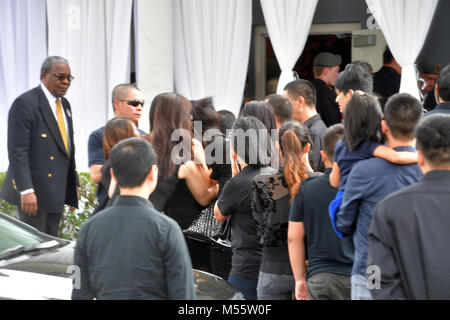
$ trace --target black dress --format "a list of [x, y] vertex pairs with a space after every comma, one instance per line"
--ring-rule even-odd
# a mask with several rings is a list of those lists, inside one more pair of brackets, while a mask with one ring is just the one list
[[[208, 167], [213, 170], [210, 175], [210, 179], [218, 181], [219, 187], [218, 197], [222, 192], [223, 188], [228, 180], [232, 177], [231, 165], [229, 164], [230, 144], [222, 133], [217, 133], [212, 137], [212, 141], [207, 146], [206, 152], [210, 147], [213, 150], [210, 155], [214, 159], [207, 159]], [[231, 248], [214, 244], [209, 247], [210, 268], [210, 272], [223, 278], [224, 279], [228, 279], [231, 268], [231, 263], [232, 253]], [[221, 151], [222, 158], [220, 159], [216, 151]]]
[[[160, 177], [156, 188], [149, 198], [155, 208], [175, 220], [180, 226], [183, 231], [191, 225], [193, 221], [202, 211], [205, 208], [196, 201], [189, 189], [184, 179], [178, 179], [178, 174], [179, 166], [176, 166], [176, 169], [170, 178], [164, 179]], [[194, 268], [210, 272], [209, 263], [209, 249], [206, 244], [186, 237], [185, 238], [191, 258], [192, 264]]]

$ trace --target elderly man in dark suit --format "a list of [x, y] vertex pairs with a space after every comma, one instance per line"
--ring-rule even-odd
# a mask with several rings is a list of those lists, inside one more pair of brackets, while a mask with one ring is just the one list
[[78, 206], [77, 193], [78, 181], [74, 156], [75, 152], [73, 137], [72, 115], [69, 102], [64, 97], [73, 79], [67, 60], [60, 57], [55, 56], [46, 58], [41, 69], [41, 85], [19, 96], [13, 103], [9, 111], [8, 124], [8, 145], [9, 167], [0, 196], [7, 201], [18, 206], [18, 218], [41, 231], [55, 236], [57, 235], [62, 212], [65, 204], [70, 205], [72, 210]]

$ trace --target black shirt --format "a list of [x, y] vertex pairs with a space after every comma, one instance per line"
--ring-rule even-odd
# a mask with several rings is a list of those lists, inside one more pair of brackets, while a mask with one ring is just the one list
[[158, 211], [161, 211], [176, 221], [180, 226], [183, 231], [191, 225], [193, 221], [201, 212], [205, 208], [197, 202], [187, 186], [185, 179], [178, 179], [178, 171], [180, 166], [176, 166], [176, 169], [172, 175], [172, 176], [166, 179], [159, 177], [157, 186], [153, 193], [150, 196], [149, 200], [153, 203]]
[[380, 95], [382, 98], [380, 102], [383, 109], [385, 104], [387, 100], [390, 96], [399, 92], [400, 88], [401, 77], [396, 70], [392, 68], [387, 66], [383, 66], [379, 71], [374, 74], [373, 81], [373, 92]]
[[206, 207], [204, 207], [197, 202], [187, 186], [185, 179], [180, 179], [176, 187], [174, 192], [168, 201], [163, 211], [167, 215], [175, 220], [180, 226], [182, 230], [187, 229], [191, 225], [193, 221], [202, 211]]
[[336, 196], [337, 190], [330, 185], [329, 178], [331, 169], [326, 169], [324, 175], [319, 177], [314, 177], [306, 180], [301, 184], [299, 192], [292, 202], [289, 217], [289, 221], [296, 222], [303, 222], [306, 236], [306, 247], [308, 255], [308, 263], [307, 276], [308, 278], [315, 274], [324, 272], [351, 276], [352, 269], [354, 250], [353, 244], [351, 239], [341, 239], [334, 231], [331, 224], [328, 212], [328, 207], [330, 203]]
[[119, 196], [113, 206], [100, 212], [85, 222], [81, 228], [75, 250], [74, 262], [81, 270], [81, 288], [72, 290], [72, 299], [118, 299], [122, 300], [135, 299], [195, 299], [194, 283], [190, 258], [184, 237], [176, 222], [155, 210], [151, 203], [145, 199], [133, 196]]
[[205, 152], [207, 156], [211, 156], [212, 159], [206, 159], [208, 167], [212, 169], [212, 171], [210, 175], [210, 179], [218, 181], [219, 186], [219, 190], [218, 195], [220, 196], [221, 193], [225, 184], [232, 176], [231, 167], [229, 163], [230, 145], [223, 134], [215, 134], [210, 144], [205, 147]]
[[312, 80], [312, 84], [313, 84], [316, 90], [317, 98], [316, 104], [316, 108], [326, 126], [329, 127], [337, 123], [341, 123], [341, 116], [339, 106], [336, 102], [336, 94], [333, 89], [328, 86], [323, 80], [317, 78]]
[[429, 92], [424, 95], [423, 107], [428, 111], [430, 111], [434, 109], [436, 107], [437, 103], [435, 96], [434, 90], [434, 86], [433, 89]]
[[312, 165], [313, 170], [320, 172], [324, 172], [325, 167], [322, 161], [320, 152], [323, 148], [322, 147], [322, 139], [327, 129], [319, 114], [316, 115], [307, 120], [304, 124], [308, 129], [313, 143], [309, 152], [309, 158]]
[[450, 299], [450, 234], [449, 230], [450, 222], [450, 171], [440, 171], [436, 170], [428, 173], [417, 183], [402, 189], [390, 195], [377, 204], [375, 208], [369, 234], [369, 244], [368, 265], [378, 265], [381, 275], [381, 289], [370, 291], [375, 299], [416, 299], [420, 300], [431, 299]]
[[262, 247], [257, 234], [256, 222], [253, 217], [252, 210], [252, 185], [254, 177], [260, 173], [262, 169], [246, 166], [242, 171], [228, 181], [225, 185], [221, 195], [218, 200], [218, 207], [222, 215], [231, 219], [231, 234], [232, 264], [231, 275], [247, 278], [258, 278], [262, 253]]

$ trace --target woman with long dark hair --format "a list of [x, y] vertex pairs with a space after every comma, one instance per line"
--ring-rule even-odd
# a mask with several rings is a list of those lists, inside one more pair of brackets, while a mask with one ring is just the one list
[[[211, 97], [198, 100], [192, 101], [192, 113], [196, 134], [202, 137], [202, 144], [205, 150], [206, 156], [206, 163], [211, 172], [210, 175], [205, 177], [206, 183], [209, 186], [215, 184], [219, 185], [218, 197], [220, 195], [226, 182], [231, 178], [232, 174], [231, 169], [227, 155], [229, 155], [229, 145], [226, 141], [225, 135], [219, 130], [220, 126], [220, 119], [219, 114], [215, 111]], [[210, 240], [208, 247], [210, 263], [210, 272], [227, 280], [231, 267], [231, 259], [232, 253], [230, 248]], [[213, 208], [209, 206], [206, 210], [210, 215]]]
[[270, 160], [268, 154], [269, 136], [263, 123], [254, 117], [243, 117], [237, 119], [233, 126], [231, 138], [230, 158], [233, 177], [226, 183], [214, 209], [215, 218], [219, 221], [231, 220], [231, 233], [232, 267], [228, 281], [242, 292], [245, 298], [251, 300], [257, 298], [256, 289], [261, 258], [262, 250], [257, 233], [256, 224], [252, 212], [252, 196], [253, 178], [261, 173], [263, 168], [269, 164]]
[[[193, 127], [191, 117], [191, 102], [183, 96], [175, 93], [165, 93], [158, 95], [153, 114], [153, 126], [150, 134], [146, 137], [152, 144], [158, 157], [157, 163], [159, 170], [158, 184], [154, 192], [150, 195], [150, 200], [155, 207], [178, 222], [182, 230], [186, 229], [201, 212], [217, 195], [217, 186], [208, 188], [203, 177], [208, 174], [204, 152], [201, 143], [193, 138]], [[202, 252], [203, 248], [194, 242], [187, 239], [192, 261], [194, 268], [205, 269], [205, 265], [208, 265], [207, 252]]]

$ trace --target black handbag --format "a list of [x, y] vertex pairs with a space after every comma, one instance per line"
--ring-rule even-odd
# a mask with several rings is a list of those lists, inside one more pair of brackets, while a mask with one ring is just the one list
[[215, 202], [213, 202], [207, 207], [198, 215], [187, 229], [183, 230], [184, 235], [189, 238], [198, 241], [214, 245], [218, 244], [222, 246], [229, 247], [231, 246], [231, 229], [230, 218], [223, 222], [217, 221], [214, 217], [214, 206]]
[[217, 236], [220, 231], [220, 223], [214, 217], [214, 202], [207, 207], [195, 218], [191, 224], [187, 229], [183, 230], [185, 236], [198, 241], [205, 242], [210, 242], [212, 237]]

